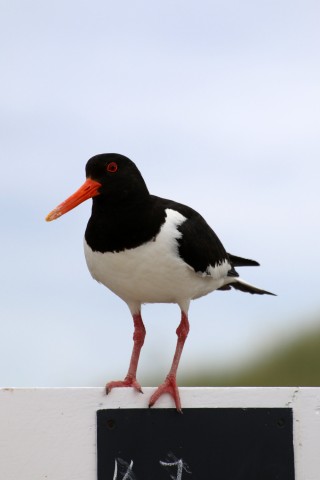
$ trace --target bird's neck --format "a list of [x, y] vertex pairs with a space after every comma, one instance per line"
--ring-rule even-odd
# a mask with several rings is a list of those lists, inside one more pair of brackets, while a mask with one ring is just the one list
[[162, 224], [165, 220], [165, 211], [156, 207], [153, 197], [148, 194], [148, 196], [131, 198], [130, 201], [114, 203], [105, 201], [103, 202], [99, 201], [99, 196], [93, 198], [92, 214], [88, 223], [85, 235], [86, 240], [88, 244], [94, 251], [107, 252], [121, 251], [127, 249], [134, 248], [152, 239], [158, 234]]
[[151, 197], [147, 189], [137, 192], [139, 193], [133, 193], [129, 191], [125, 191], [117, 192], [117, 195], [107, 194], [109, 193], [98, 195], [92, 199], [92, 216], [97, 217], [101, 217], [109, 221], [114, 217], [133, 215], [138, 214], [142, 207], [147, 208], [150, 202]]

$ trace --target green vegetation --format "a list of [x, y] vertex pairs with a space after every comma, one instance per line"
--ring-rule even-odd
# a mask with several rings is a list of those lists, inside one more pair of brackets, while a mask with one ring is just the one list
[[179, 381], [179, 385], [192, 386], [320, 386], [320, 332], [319, 328], [315, 331], [305, 333], [299, 338], [287, 344], [280, 346], [278, 350], [270, 356], [264, 354], [263, 358], [256, 358], [248, 367], [248, 364], [241, 369], [234, 371], [219, 374], [201, 370], [201, 375], [200, 373], [193, 377], [182, 377]]

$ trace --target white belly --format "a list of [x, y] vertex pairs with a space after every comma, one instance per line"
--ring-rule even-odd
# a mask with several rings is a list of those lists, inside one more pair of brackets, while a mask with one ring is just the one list
[[144, 303], [176, 303], [181, 304], [191, 299], [200, 297], [218, 288], [226, 283], [226, 276], [229, 266], [223, 264], [212, 270], [212, 276], [202, 276], [198, 274], [179, 257], [177, 239], [182, 235], [176, 227], [185, 221], [185, 216], [168, 208], [166, 220], [155, 239], [136, 248], [114, 253], [108, 253], [94, 252], [84, 240], [85, 256], [89, 271], [93, 277], [107, 287], [130, 305], [140, 305]]

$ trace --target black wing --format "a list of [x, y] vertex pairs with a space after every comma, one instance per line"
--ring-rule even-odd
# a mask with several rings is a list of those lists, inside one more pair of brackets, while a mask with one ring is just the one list
[[225, 262], [230, 265], [226, 276], [234, 277], [234, 281], [229, 284], [222, 286], [217, 290], [229, 290], [232, 288], [254, 294], [265, 294], [274, 295], [273, 293], [260, 289], [241, 280], [234, 267], [251, 266], [259, 266], [259, 263], [253, 260], [240, 257], [233, 255], [227, 253], [218, 237], [215, 233], [199, 213], [189, 207], [170, 200], [162, 199], [158, 197], [154, 197], [157, 205], [161, 204], [165, 209], [170, 208], [177, 211], [183, 215], [186, 219], [182, 224], [177, 227], [181, 233], [181, 237], [177, 239], [179, 247], [178, 248], [180, 257], [197, 272], [207, 274], [209, 274], [208, 267], [210, 266], [214, 267], [220, 265]]
[[177, 211], [183, 215], [186, 219], [178, 228], [182, 235], [177, 239], [179, 247], [179, 254], [181, 258], [197, 272], [208, 273], [208, 266], [217, 266], [227, 260], [230, 264], [230, 271], [227, 275], [238, 276], [229, 260], [229, 256], [218, 237], [200, 214], [191, 208], [182, 204], [169, 200], [161, 199], [165, 208], [170, 208]]

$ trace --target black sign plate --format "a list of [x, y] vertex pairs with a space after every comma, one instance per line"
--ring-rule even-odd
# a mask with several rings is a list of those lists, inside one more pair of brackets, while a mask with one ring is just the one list
[[294, 480], [294, 464], [292, 410], [287, 408], [227, 409], [186, 408], [181, 415], [174, 409], [115, 409], [101, 410], [97, 411], [98, 469], [98, 480], [258, 480]]

